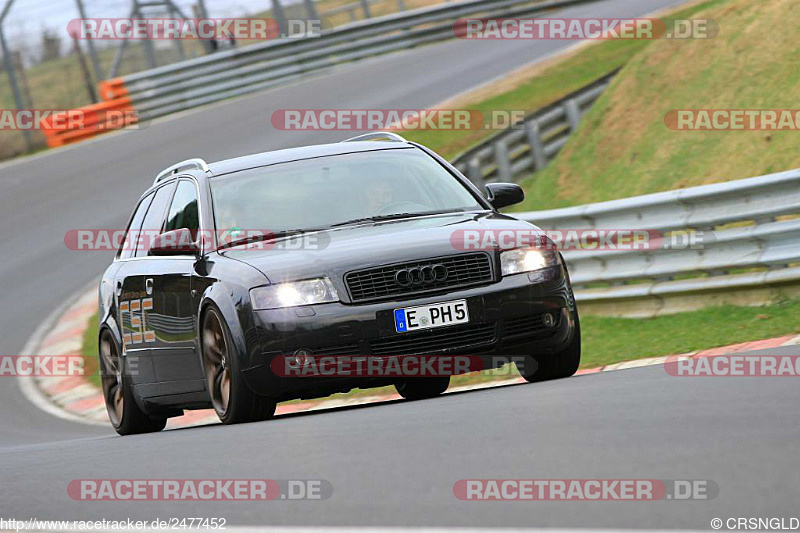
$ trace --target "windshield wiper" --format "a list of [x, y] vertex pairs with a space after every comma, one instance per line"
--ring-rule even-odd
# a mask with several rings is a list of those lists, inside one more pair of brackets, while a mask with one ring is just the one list
[[409, 213], [409, 212], [389, 214], [387, 215], [374, 215], [374, 216], [358, 218], [333, 224], [329, 225], [330, 228], [352, 225], [369, 222], [376, 222], [399, 219], [406, 218], [410, 218], [449, 213], [462, 212], [462, 209], [455, 209], [457, 210], [439, 211], [432, 211]]
[[308, 229], [292, 229], [261, 233], [248, 235], [242, 238], [233, 240], [229, 242], [221, 244], [217, 249], [220, 250], [247, 244], [269, 240], [277, 239], [289, 236], [302, 234], [309, 232], [318, 231], [321, 229], [315, 228], [310, 228]]

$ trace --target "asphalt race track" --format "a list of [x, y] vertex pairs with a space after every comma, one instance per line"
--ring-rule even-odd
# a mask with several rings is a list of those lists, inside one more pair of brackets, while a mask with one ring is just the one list
[[[710, 519], [744, 516], [790, 516], [796, 509], [797, 442], [800, 436], [796, 407], [800, 394], [792, 378], [681, 378], [668, 375], [661, 366], [582, 376], [538, 385], [523, 385], [453, 394], [418, 402], [399, 402], [284, 417], [269, 422], [227, 427], [219, 425], [122, 438], [96, 437], [3, 449], [3, 515], [65, 519], [110, 518], [225, 517], [233, 524], [371, 525], [592, 527], [708, 529]], [[184, 479], [254, 479], [325, 479], [334, 485], [333, 497], [324, 501], [218, 502], [78, 502], [67, 498], [66, 487], [72, 479]], [[458, 501], [452, 493], [456, 480], [473, 479], [708, 479], [720, 485], [719, 497], [709, 501], [605, 502], [512, 502]]]
[[[707, 529], [711, 518], [734, 516], [788, 516], [795, 509], [798, 429], [798, 389], [791, 379], [737, 378], [678, 379], [655, 367], [586, 376], [543, 384], [461, 393], [421, 402], [404, 402], [285, 417], [267, 423], [193, 428], [118, 439], [112, 429], [66, 422], [42, 412], [21, 395], [16, 379], [0, 379], [0, 517], [67, 519], [147, 519], [189, 516], [226, 517], [229, 525], [297, 524], [302, 525], [556, 526]], [[280, 132], [270, 126], [273, 110], [299, 108], [422, 108], [572, 45], [570, 41], [452, 41], [339, 67], [307, 80], [155, 123], [140, 131], [110, 136], [72, 148], [0, 166], [0, 215], [5, 253], [0, 267], [2, 354], [17, 354], [38, 325], [67, 298], [99, 276], [112, 257], [109, 253], [68, 251], [62, 239], [68, 229], [123, 227], [135, 200], [162, 168], [188, 157], [201, 156], [210, 161], [276, 148], [340, 140], [351, 132]], [[453, 497], [453, 483], [466, 478], [601, 478], [712, 479], [721, 487], [719, 498], [703, 502], [550, 503], [462, 502]], [[74, 502], [65, 488], [73, 478], [202, 478], [326, 479], [335, 487], [332, 499], [313, 502], [226, 503], [158, 502]], [[560, 12], [563, 17], [639, 16], [681, 2], [674, 0], [609, 0]]]

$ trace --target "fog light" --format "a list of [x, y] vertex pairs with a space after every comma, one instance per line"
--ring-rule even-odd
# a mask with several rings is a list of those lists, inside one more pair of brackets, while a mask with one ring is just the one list
[[310, 361], [311, 350], [301, 349], [294, 352], [292, 362], [296, 367], [300, 367], [305, 366]]
[[545, 313], [542, 318], [543, 324], [547, 327], [549, 328], [554, 326], [556, 322], [555, 315], [551, 313]]

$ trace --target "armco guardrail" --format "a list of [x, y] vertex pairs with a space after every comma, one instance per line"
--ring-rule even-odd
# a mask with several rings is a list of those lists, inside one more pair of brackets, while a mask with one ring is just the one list
[[626, 300], [651, 300], [683, 295], [694, 297], [700, 294], [776, 288], [800, 283], [800, 169], [777, 174], [561, 209], [513, 214], [517, 218], [529, 221], [545, 229], [641, 229], [656, 230], [668, 237], [681, 233], [696, 242], [690, 246], [669, 244], [674, 240], [667, 238], [663, 247], [644, 250], [568, 250], [564, 252], [578, 300], [584, 302], [620, 302]]
[[460, 18], [475, 16], [511, 17], [534, 16], [553, 9], [594, 2], [598, 0], [553, 0], [533, 2], [529, 0], [467, 0], [409, 11], [353, 23], [322, 32], [320, 36], [271, 41], [225, 51], [137, 73], [105, 82], [101, 86], [101, 94], [117, 94], [123, 92], [128, 94], [141, 119], [152, 118], [263, 89], [334, 65], [455, 37], [452, 24]]
[[508, 182], [517, 180], [521, 177], [543, 169], [556, 155], [566, 143], [568, 138], [577, 129], [581, 119], [595, 101], [606, 89], [618, 71], [615, 71], [572, 93], [548, 106], [527, 116], [522, 122], [500, 132], [462, 153], [454, 159], [453, 164], [475, 184], [481, 186], [487, 182], [496, 181]]

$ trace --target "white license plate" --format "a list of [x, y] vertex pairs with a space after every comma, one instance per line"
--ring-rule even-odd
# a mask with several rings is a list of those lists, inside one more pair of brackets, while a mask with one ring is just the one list
[[400, 333], [464, 323], [469, 323], [467, 300], [459, 300], [448, 302], [438, 303], [421, 306], [398, 309], [394, 310], [396, 331]]

